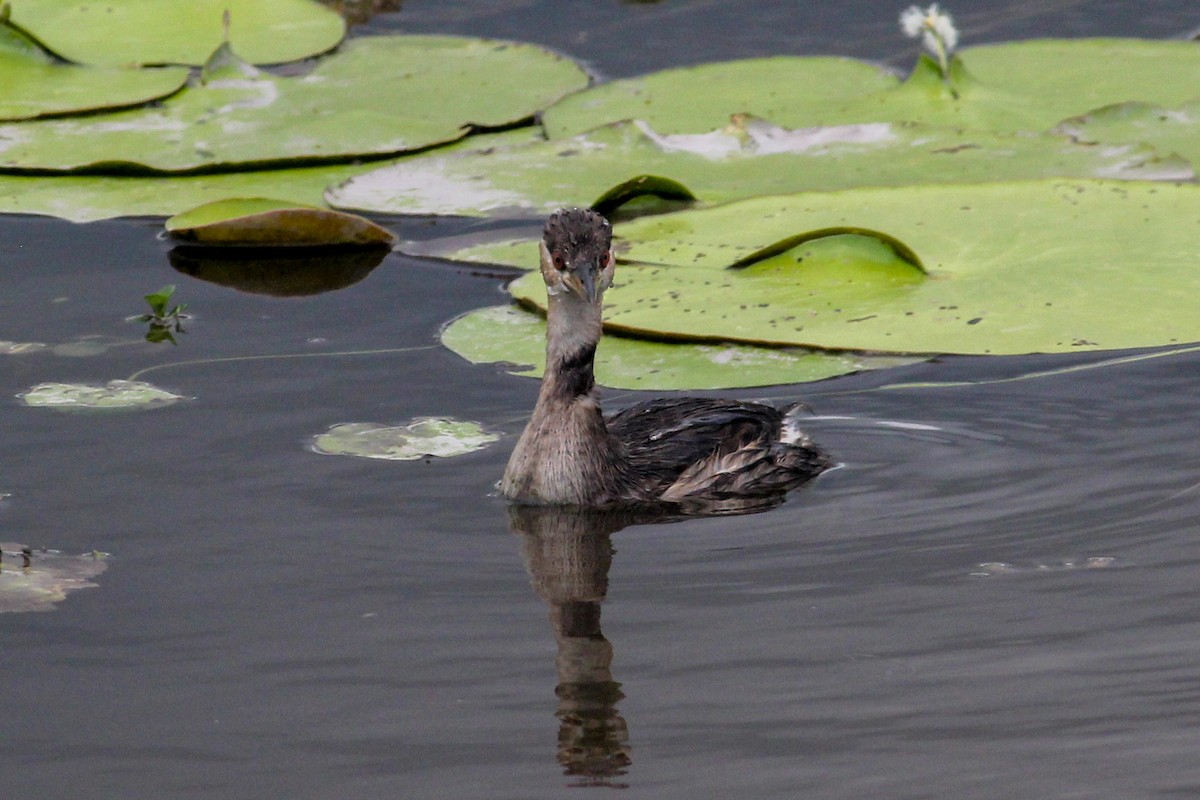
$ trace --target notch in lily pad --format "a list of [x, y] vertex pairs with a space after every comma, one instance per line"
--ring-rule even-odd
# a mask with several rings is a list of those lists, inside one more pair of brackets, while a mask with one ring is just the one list
[[211, 202], [169, 218], [164, 225], [170, 236], [189, 245], [205, 247], [272, 247], [295, 248], [338, 247], [391, 248], [396, 242], [395, 235], [376, 223], [357, 215], [268, 198], [236, 198]]

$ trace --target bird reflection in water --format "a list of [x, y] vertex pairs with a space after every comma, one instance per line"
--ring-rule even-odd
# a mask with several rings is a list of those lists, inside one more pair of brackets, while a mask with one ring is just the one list
[[609, 535], [633, 522], [630, 513], [591, 511], [555, 506], [508, 506], [510, 530], [520, 538], [522, 554], [535, 592], [548, 604], [557, 647], [556, 664], [559, 727], [557, 757], [566, 775], [580, 778], [579, 785], [624, 786], [614, 780], [625, 774], [631, 762], [628, 728], [616, 705], [624, 696], [612, 673], [613, 647], [601, 631], [601, 605], [607, 592], [609, 570], [614, 552]]

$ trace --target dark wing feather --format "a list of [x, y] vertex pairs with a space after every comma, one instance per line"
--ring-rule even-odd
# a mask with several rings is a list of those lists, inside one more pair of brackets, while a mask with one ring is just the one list
[[782, 415], [776, 408], [757, 403], [705, 398], [653, 399], [631, 407], [608, 419], [608, 429], [623, 445], [634, 475], [638, 476], [647, 491], [662, 490], [674, 483], [687, 469], [700, 461], [715, 455], [726, 455], [750, 446], [768, 446], [779, 441], [782, 425]]

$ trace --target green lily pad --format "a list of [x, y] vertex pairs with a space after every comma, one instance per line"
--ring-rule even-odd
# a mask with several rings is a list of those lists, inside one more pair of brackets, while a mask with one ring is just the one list
[[0, 122], [131, 106], [152, 101], [174, 93], [184, 85], [189, 71], [183, 68], [139, 69], [87, 67], [58, 62], [22, 33], [0, 18], [0, 75], [4, 76], [0, 99]]
[[[606, 335], [597, 350], [596, 373], [598, 383], [611, 388], [642, 390], [699, 390], [752, 387], [813, 381], [864, 370], [895, 366], [919, 359], [844, 353], [829, 353], [793, 348], [771, 348], [729, 343], [670, 343]], [[440, 339], [446, 347], [474, 364], [506, 362], [512, 365], [508, 372], [523, 376], [540, 377], [545, 368], [545, 318], [512, 305], [480, 309], [458, 318], [444, 328]]]
[[[883, 352], [1001, 354], [1145, 347], [1200, 340], [1199, 271], [1200, 185], [1048, 180], [1044, 181], [851, 190], [754, 199], [712, 208], [641, 219], [617, 227], [618, 266], [615, 286], [606, 296], [606, 328], [625, 333]], [[812, 241], [780, 254], [776, 245], [806, 231], [879, 231], [907, 245], [930, 273], [927, 279], [911, 280], [885, 263], [870, 281], [861, 268], [840, 273], [813, 267]], [[527, 266], [537, 261], [534, 239], [478, 246], [443, 257]], [[509, 285], [510, 292], [524, 303], [545, 304], [540, 275], [534, 272]]]
[[34, 550], [16, 543], [0, 543], [0, 613], [40, 611], [50, 611], [71, 592], [81, 589], [98, 587], [90, 580], [107, 569], [106, 553], [96, 552], [75, 556], [52, 550]]
[[16, 395], [27, 406], [50, 408], [69, 411], [96, 410], [100, 411], [134, 409], [150, 409], [168, 406], [185, 398], [144, 382], [120, 380], [114, 380], [103, 386], [49, 382], [36, 385], [26, 392]]
[[1060, 123], [1055, 130], [1083, 143], [1118, 146], [1133, 142], [1148, 143], [1162, 153], [1174, 153], [1188, 160], [1193, 164], [1200, 164], [1200, 99], [1171, 108], [1167, 108], [1147, 103], [1131, 102], [1105, 107]]
[[639, 77], [609, 82], [569, 95], [546, 110], [541, 118], [549, 138], [571, 136], [613, 121], [639, 118], [661, 133], [683, 133], [710, 130], [725, 124], [733, 113], [744, 113], [771, 120], [782, 125], [809, 125], [792, 119], [790, 111], [793, 107], [814, 108], [851, 96], [891, 88], [899, 83], [895, 76], [875, 66], [847, 58], [778, 56], [769, 58], [728, 61], [666, 70]]
[[345, 455], [387, 460], [419, 460], [428, 457], [452, 457], [482, 449], [500, 438], [498, 434], [489, 432], [476, 422], [442, 418], [427, 417], [416, 419], [404, 426], [388, 426], [371, 423], [345, 423], [332, 426], [328, 432], [314, 437], [311, 447], [315, 452], [332, 455]]
[[253, 63], [271, 64], [295, 61], [316, 55], [335, 47], [345, 35], [345, 22], [337, 13], [311, 0], [166, 0], [104, 0], [96, 3], [79, 0], [17, 0], [13, 5], [13, 21], [34, 34], [48, 48], [65, 59], [79, 63], [107, 65], [153, 64], [201, 65], [224, 39], [223, 15], [230, 10], [229, 39], [240, 54]]
[[[945, 82], [935, 61], [922, 55], [909, 78], [900, 84], [848, 72], [833, 92], [792, 91], [793, 85], [811, 86], [805, 65], [774, 59], [736, 62], [739, 70], [752, 71], [758, 88], [745, 98], [733, 83], [733, 92], [710, 89], [704, 70], [719, 70], [723, 65], [708, 65], [699, 72], [671, 70], [632, 80], [606, 84], [569, 96], [543, 113], [547, 133], [554, 139], [622, 119], [644, 119], [661, 132], [680, 133], [710, 129], [722, 122], [713, 116], [749, 112], [785, 127], [835, 126], [876, 122], [906, 122], [997, 131], [1041, 131], [1063, 119], [1105, 105], [1134, 100], [1173, 105], [1192, 99], [1200, 82], [1200, 49], [1190, 42], [1125, 39], [1048, 39], [967, 48], [952, 60], [950, 80]], [[765, 108], [754, 107], [760, 92], [768, 92]], [[694, 111], [697, 106], [706, 109], [703, 117]]]
[[730, 126], [702, 134], [659, 134], [641, 121], [615, 123], [569, 138], [471, 154], [432, 153], [415, 156], [354, 177], [326, 193], [333, 206], [379, 213], [481, 215], [546, 214], [561, 206], [592, 206], [606, 212], [641, 194], [714, 203], [804, 190], [1047, 177], [1096, 177], [1190, 179], [1194, 171], [1180, 159], [1161, 159], [1153, 148], [1138, 144], [1101, 148], [1077, 144], [1063, 137], [1034, 134], [1012, 135], [885, 123], [802, 129], [785, 129], [764, 120], [738, 116]]
[[327, 209], [297, 206], [286, 201], [264, 198], [235, 198], [211, 202], [172, 217], [165, 222], [166, 231], [173, 237], [192, 244], [210, 246], [299, 247], [334, 246], [391, 247], [396, 238], [390, 231], [363, 217]]
[[[0, 213], [47, 215], [78, 222], [85, 222], [124, 216], [170, 216], [210, 201], [261, 194], [302, 205], [321, 206], [326, 187], [338, 184], [355, 175], [373, 170], [393, 161], [379, 161], [371, 163], [353, 163], [283, 169], [191, 175], [117, 176], [73, 175], [0, 175]], [[499, 133], [472, 135], [437, 149], [461, 152], [522, 144], [541, 138], [537, 128], [528, 126]]]
[[185, 89], [155, 107], [70, 119], [38, 120], [0, 125], [0, 167], [10, 170], [195, 172], [249, 166], [279, 166], [398, 153], [462, 139], [470, 126], [501, 127], [524, 120], [566, 92], [586, 84], [586, 76], [578, 64], [532, 45], [463, 38], [428, 36], [380, 36], [355, 40], [304, 76], [284, 78], [257, 71], [243, 63], [224, 63], [207, 72], [205, 82]]

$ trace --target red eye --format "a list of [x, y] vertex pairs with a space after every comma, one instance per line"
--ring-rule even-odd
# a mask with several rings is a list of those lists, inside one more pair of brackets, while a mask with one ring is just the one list
[[554, 266], [560, 271], [566, 270], [565, 260], [559, 255], [555, 255], [553, 259]]
[[613, 257], [612, 251], [608, 249], [605, 253], [603, 257], [603, 263], [607, 264]]

